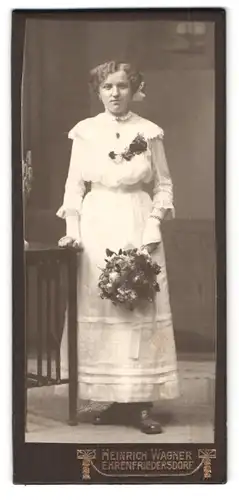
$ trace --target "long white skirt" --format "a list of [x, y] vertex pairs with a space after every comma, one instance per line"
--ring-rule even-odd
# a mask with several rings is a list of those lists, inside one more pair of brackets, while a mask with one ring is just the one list
[[[173, 398], [178, 396], [178, 383], [175, 344], [170, 305], [163, 243], [161, 242], [153, 257], [162, 268], [158, 278], [160, 290], [156, 295], [155, 303], [146, 303], [133, 311], [128, 311], [122, 306], [115, 306], [108, 300], [102, 300], [99, 295], [98, 279], [101, 272], [100, 268], [105, 266], [106, 248], [117, 251], [121, 248], [138, 247], [142, 245], [143, 230], [152, 207], [151, 197], [142, 190], [127, 192], [121, 190], [95, 187], [84, 198], [81, 220], [81, 233], [84, 250], [79, 257], [78, 274], [78, 352], [79, 399], [106, 402], [135, 402], [156, 401], [162, 398]], [[67, 326], [65, 322], [61, 348], [61, 364], [62, 374], [67, 374], [67, 339], [66, 332]]]

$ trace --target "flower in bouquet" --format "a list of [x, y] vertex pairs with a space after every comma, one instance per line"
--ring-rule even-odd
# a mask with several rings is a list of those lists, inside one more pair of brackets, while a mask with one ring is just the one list
[[157, 281], [157, 276], [160, 272], [160, 267], [152, 258], [145, 247], [140, 249], [135, 248], [126, 250], [120, 249], [118, 253], [106, 249], [106, 264], [100, 275], [98, 285], [101, 299], [110, 299], [114, 305], [121, 304], [130, 310], [132, 310], [138, 305], [140, 301], [145, 300], [151, 302], [154, 300], [155, 295], [159, 290], [159, 285]]
[[115, 282], [120, 280], [120, 273], [118, 271], [114, 271], [109, 274], [109, 278], [110, 282], [114, 283]]

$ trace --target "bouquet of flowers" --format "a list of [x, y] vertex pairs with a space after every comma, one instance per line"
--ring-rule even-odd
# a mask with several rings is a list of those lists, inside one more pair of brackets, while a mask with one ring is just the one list
[[160, 266], [155, 262], [153, 262], [151, 256], [145, 248], [140, 249], [135, 248], [126, 250], [120, 249], [118, 254], [106, 248], [106, 254], [107, 258], [105, 260], [106, 264], [99, 278], [98, 286], [100, 290], [100, 297], [103, 299], [110, 299], [114, 305], [120, 304], [124, 305], [127, 309], [132, 310], [135, 308], [140, 300], [145, 300], [153, 303], [155, 295], [160, 289], [157, 280], [157, 276], [160, 272]]
[[109, 156], [113, 161], [119, 162], [125, 159], [126, 161], [130, 161], [135, 155], [139, 155], [146, 151], [147, 149], [147, 142], [142, 134], [137, 134], [133, 141], [130, 144], [122, 153], [115, 153], [115, 151], [110, 151]]

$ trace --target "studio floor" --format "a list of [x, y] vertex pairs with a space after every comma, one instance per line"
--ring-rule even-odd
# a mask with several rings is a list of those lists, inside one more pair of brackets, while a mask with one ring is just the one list
[[162, 402], [154, 406], [155, 417], [162, 423], [163, 433], [158, 435], [147, 435], [132, 427], [118, 426], [94, 426], [91, 422], [94, 411], [86, 411], [82, 408], [80, 421], [77, 426], [70, 427], [67, 422], [68, 404], [66, 394], [56, 395], [53, 387], [28, 389], [28, 402], [27, 431], [25, 437], [26, 442], [75, 443], [214, 443], [214, 402], [215, 380], [215, 362], [211, 360], [196, 360], [185, 359], [179, 362], [179, 371], [181, 394], [180, 398], [174, 401]]

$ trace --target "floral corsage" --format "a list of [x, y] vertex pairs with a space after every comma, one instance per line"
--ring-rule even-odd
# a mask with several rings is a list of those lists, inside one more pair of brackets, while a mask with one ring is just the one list
[[147, 150], [147, 142], [142, 134], [138, 134], [135, 138], [125, 150], [121, 153], [117, 153], [114, 151], [110, 151], [109, 156], [111, 159], [116, 161], [117, 163], [122, 161], [123, 159], [127, 161], [130, 161], [135, 155], [139, 155]]
[[142, 300], [153, 302], [155, 295], [160, 289], [157, 280], [157, 276], [160, 272], [160, 266], [155, 262], [153, 262], [151, 256], [145, 248], [141, 249], [133, 248], [134, 249], [124, 250], [120, 249], [118, 253], [113, 252], [106, 248], [106, 264], [99, 278], [98, 286], [100, 290], [100, 297], [103, 299], [110, 299], [114, 305], [123, 304], [128, 310], [133, 310], [138, 304]]

